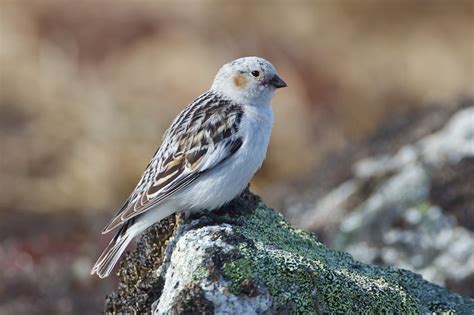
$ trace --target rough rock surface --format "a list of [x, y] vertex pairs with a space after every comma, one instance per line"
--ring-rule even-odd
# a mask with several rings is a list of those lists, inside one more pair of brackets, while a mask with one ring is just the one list
[[[385, 146], [389, 149], [391, 143], [398, 148], [361, 159], [353, 164], [351, 175], [334, 188], [317, 198], [315, 202], [297, 206], [305, 209], [304, 214], [300, 213], [291, 221], [297, 226], [313, 231], [322, 236], [332, 247], [349, 252], [357, 259], [366, 262], [402, 267], [419, 273], [426, 279], [470, 296], [474, 294], [474, 107], [472, 103], [466, 104], [456, 112], [443, 115], [439, 112], [422, 114], [423, 120], [418, 120], [410, 126], [404, 125], [400, 133], [410, 129], [427, 131], [420, 137], [405, 137], [403, 145], [391, 139]], [[434, 121], [439, 126], [432, 131]]]
[[472, 314], [474, 310], [474, 300], [451, 292], [441, 287], [423, 280], [421, 276], [405, 270], [366, 264], [354, 260], [349, 254], [328, 249], [311, 234], [302, 230], [293, 228], [282, 216], [266, 206], [254, 195], [247, 191], [214, 215], [205, 215], [184, 221], [180, 216], [172, 217], [154, 226], [145, 233], [134, 252], [127, 254], [119, 271], [120, 282], [117, 290], [107, 297], [105, 309], [106, 313], [200, 314], [300, 314], [347, 313], [357, 311], [381, 314], [406, 314], [454, 311], [458, 314]]

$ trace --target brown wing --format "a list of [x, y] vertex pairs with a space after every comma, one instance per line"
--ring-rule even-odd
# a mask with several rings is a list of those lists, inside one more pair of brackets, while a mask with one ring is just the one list
[[[134, 193], [104, 229], [102, 233], [106, 233], [114, 229], [130, 219], [154, 207], [186, 187], [205, 173], [235, 154], [242, 145], [242, 138], [237, 134], [243, 112], [240, 106], [227, 105], [211, 109], [197, 109], [188, 114], [190, 120], [188, 128], [183, 132], [176, 134], [169, 132], [163, 144], [167, 150], [157, 152], [157, 155], [166, 156], [158, 167], [159, 171], [144, 189], [137, 194], [137, 188]], [[177, 123], [184, 123], [178, 119], [170, 129]]]

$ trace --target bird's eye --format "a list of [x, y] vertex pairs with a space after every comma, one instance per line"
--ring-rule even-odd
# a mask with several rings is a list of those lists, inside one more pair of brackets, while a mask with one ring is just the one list
[[256, 70], [252, 71], [251, 73], [254, 77], [258, 77], [260, 74], [260, 72]]

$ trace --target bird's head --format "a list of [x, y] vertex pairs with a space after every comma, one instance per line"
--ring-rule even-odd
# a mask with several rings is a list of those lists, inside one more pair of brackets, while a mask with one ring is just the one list
[[215, 78], [211, 90], [238, 102], [244, 102], [252, 105], [265, 104], [269, 104], [274, 93], [277, 88], [287, 87], [286, 83], [279, 77], [276, 70], [272, 64], [263, 58], [255, 57], [243, 57], [226, 64], [220, 69]]

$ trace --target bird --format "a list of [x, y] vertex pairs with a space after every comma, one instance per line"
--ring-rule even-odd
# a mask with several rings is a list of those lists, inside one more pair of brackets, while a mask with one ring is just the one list
[[129, 197], [104, 228], [102, 234], [117, 230], [116, 234], [104, 250], [91, 270], [91, 275], [97, 274], [101, 279], [109, 276], [120, 257], [132, 239], [139, 235], [155, 223], [177, 212], [183, 212], [188, 215], [205, 210], [211, 211], [228, 203], [244, 190], [265, 159], [273, 124], [272, 99], [276, 90], [287, 86], [271, 63], [263, 58], [251, 56], [237, 59], [223, 65], [217, 73], [209, 90], [198, 97], [179, 113], [163, 136], [162, 142], [149, 163], [135, 188]]

